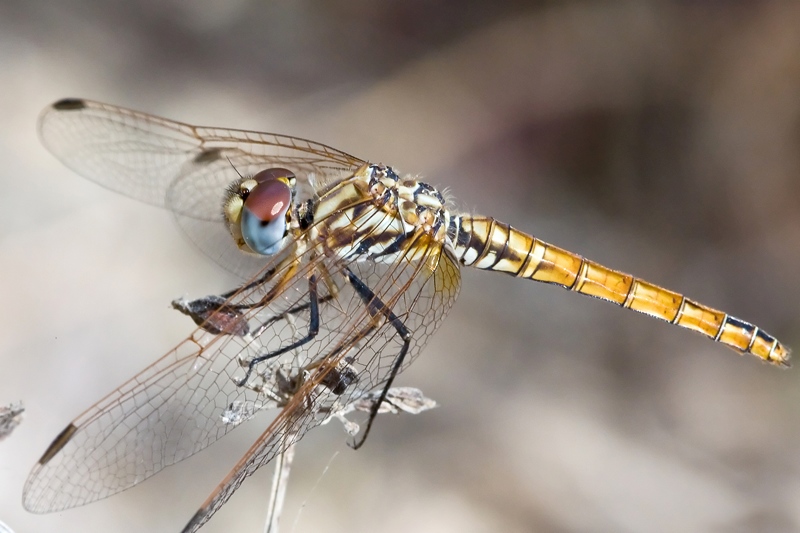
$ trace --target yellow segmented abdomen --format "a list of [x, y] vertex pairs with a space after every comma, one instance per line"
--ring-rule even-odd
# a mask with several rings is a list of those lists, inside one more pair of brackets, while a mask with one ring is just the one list
[[456, 255], [463, 265], [481, 269], [502, 272], [519, 277], [558, 285], [573, 291], [613, 302], [622, 307], [631, 309], [701, 333], [742, 353], [750, 353], [763, 360], [782, 366], [789, 366], [790, 350], [775, 338], [758, 327], [720, 311], [693, 301], [678, 293], [663, 288], [630, 275], [610, 269], [576, 254], [549, 244], [492, 218], [466, 215], [453, 218], [451, 236]]

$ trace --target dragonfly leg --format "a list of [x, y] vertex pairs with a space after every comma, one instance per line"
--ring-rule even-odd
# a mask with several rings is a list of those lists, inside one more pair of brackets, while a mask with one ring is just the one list
[[[253, 337], [258, 337], [274, 323], [282, 320], [286, 320], [289, 316], [293, 316], [300, 312], [307, 310], [312, 306], [311, 302], [307, 302], [296, 306], [289, 309], [279, 315], [272, 317], [260, 325], [253, 333]], [[334, 299], [334, 295], [329, 294], [321, 298], [317, 298], [318, 305], [325, 303]]]
[[[277, 267], [273, 267], [257, 278], [247, 283], [220, 295], [220, 297], [227, 300], [237, 293], [251, 289], [268, 281], [274, 276], [277, 270]], [[244, 306], [241, 308], [249, 308], [248, 306]]]
[[256, 365], [266, 360], [282, 355], [295, 349], [309, 342], [315, 338], [319, 331], [320, 318], [319, 317], [319, 300], [318, 296], [316, 275], [312, 275], [308, 278], [309, 288], [309, 298], [308, 307], [310, 314], [308, 332], [304, 337], [294, 342], [275, 351], [271, 352], [255, 357], [249, 361], [247, 370], [244, 378], [236, 382], [237, 386], [244, 386]]
[[383, 315], [403, 341], [403, 345], [391, 368], [384, 386], [378, 399], [371, 407], [366, 427], [360, 439], [350, 445], [354, 449], [358, 449], [364, 444], [380, 407], [385, 400], [395, 378], [401, 367], [409, 347], [411, 339], [411, 333], [400, 318], [395, 315], [374, 293], [370, 288], [353, 273], [350, 269], [346, 269], [347, 279], [366, 306], [371, 316]]

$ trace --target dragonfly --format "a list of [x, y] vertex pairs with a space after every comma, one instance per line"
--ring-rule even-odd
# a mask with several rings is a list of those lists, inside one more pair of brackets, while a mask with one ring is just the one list
[[62, 99], [44, 110], [38, 123], [44, 146], [71, 170], [116, 192], [170, 210], [182, 230], [199, 249], [243, 281], [226, 293], [172, 303], [196, 323], [196, 328], [171, 350], [74, 419], [54, 439], [31, 471], [24, 488], [24, 507], [33, 512], [51, 512], [86, 504], [130, 488], [169, 466], [196, 453], [264, 410], [278, 411], [257, 440], [210, 495], [182, 531], [192, 533], [204, 525], [250, 475], [297, 442], [310, 430], [362, 400], [366, 419], [351, 446], [362, 446], [378, 412], [392, 402], [390, 391], [397, 375], [413, 361], [445, 318], [460, 292], [460, 267], [472, 267], [554, 285], [616, 304], [700, 333], [721, 344], [778, 366], [789, 366], [790, 350], [761, 328], [666, 289], [545, 242], [492, 217], [456, 212], [438, 189], [415, 176], [401, 175], [389, 165], [375, 164], [318, 142], [285, 135], [190, 125], [107, 104], [81, 99]]

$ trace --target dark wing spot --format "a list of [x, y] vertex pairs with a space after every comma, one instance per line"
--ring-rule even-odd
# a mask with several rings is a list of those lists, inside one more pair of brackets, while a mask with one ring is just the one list
[[221, 154], [220, 149], [214, 148], [212, 149], [208, 149], [201, 152], [194, 158], [194, 162], [198, 164], [207, 164], [217, 160], [221, 158]]
[[67, 111], [84, 109], [86, 107], [86, 103], [84, 100], [75, 98], [65, 98], [54, 103], [52, 107], [57, 110], [67, 110]]
[[70, 440], [78, 429], [75, 425], [69, 424], [53, 441], [38, 462], [40, 465], [44, 465], [50, 461]]

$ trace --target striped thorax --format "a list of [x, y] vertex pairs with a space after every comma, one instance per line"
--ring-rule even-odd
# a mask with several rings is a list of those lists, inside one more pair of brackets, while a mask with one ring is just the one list
[[380, 263], [393, 264], [401, 256], [406, 260], [412, 260], [427, 253], [425, 248], [433, 243], [444, 245], [450, 216], [445, 207], [445, 200], [439, 191], [427, 184], [408, 177], [400, 178], [391, 167], [379, 165], [364, 165], [349, 178], [341, 181], [322, 193], [314, 211], [314, 221], [326, 221], [316, 227], [325, 241], [326, 249], [346, 260], [367, 260]]

